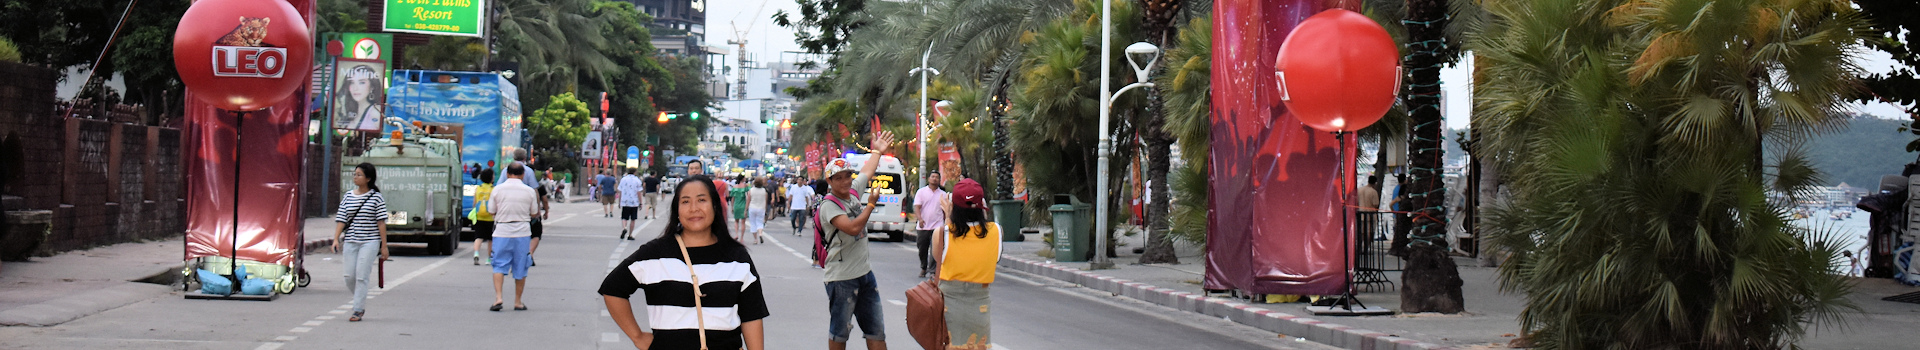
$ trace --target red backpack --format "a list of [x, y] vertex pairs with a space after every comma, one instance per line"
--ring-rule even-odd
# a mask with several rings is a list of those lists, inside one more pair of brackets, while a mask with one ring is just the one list
[[824, 268], [825, 260], [828, 254], [828, 248], [838, 235], [838, 229], [827, 230], [820, 216], [819, 206], [830, 200], [844, 212], [846, 207], [836, 196], [829, 194], [825, 196], [827, 201], [815, 202], [810, 210], [812, 212], [813, 234], [812, 265], [817, 268]]

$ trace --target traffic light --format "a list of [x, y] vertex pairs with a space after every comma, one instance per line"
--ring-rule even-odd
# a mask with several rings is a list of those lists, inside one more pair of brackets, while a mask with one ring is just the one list
[[692, 120], [698, 120], [702, 112], [698, 111], [694, 111], [689, 113], [690, 116]]
[[665, 124], [669, 119], [669, 114], [665, 112], [658, 112], [657, 119], [657, 123]]

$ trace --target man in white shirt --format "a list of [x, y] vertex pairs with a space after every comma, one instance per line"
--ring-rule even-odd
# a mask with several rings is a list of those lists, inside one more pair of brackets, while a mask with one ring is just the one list
[[491, 312], [502, 310], [504, 276], [512, 273], [516, 286], [514, 310], [525, 310], [526, 306], [521, 300], [525, 287], [527, 270], [531, 262], [529, 252], [532, 233], [532, 220], [539, 212], [539, 197], [533, 188], [527, 186], [522, 180], [526, 175], [526, 168], [518, 161], [506, 167], [509, 181], [503, 181], [495, 188], [489, 201], [489, 208], [493, 208], [496, 228], [493, 236], [492, 255], [493, 280], [496, 293], [496, 303], [490, 307]]
[[918, 222], [916, 229], [921, 271], [919, 276], [924, 279], [932, 267], [932, 262], [929, 258], [929, 250], [934, 230], [944, 223], [946, 219], [946, 215], [940, 203], [945, 199], [947, 192], [943, 191], [941, 173], [934, 171], [929, 173], [924, 186], [914, 194], [914, 203], [916, 215]]
[[799, 184], [796, 179], [795, 183], [789, 183], [786, 187], [786, 194], [788, 198], [788, 204], [794, 236], [802, 236], [802, 230], [805, 226], [806, 222], [811, 219], [811, 214], [808, 210], [808, 206], [811, 198], [814, 194], [811, 187]]
[[642, 180], [635, 175], [636, 168], [627, 168], [626, 173], [617, 186], [618, 200], [621, 210], [621, 219], [624, 225], [621, 235], [621, 239], [633, 240], [631, 234], [638, 216], [641, 203], [640, 192], [643, 187]]

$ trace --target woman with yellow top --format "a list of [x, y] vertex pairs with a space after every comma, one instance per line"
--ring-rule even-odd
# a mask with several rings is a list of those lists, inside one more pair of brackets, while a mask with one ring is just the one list
[[993, 282], [1001, 248], [1001, 233], [996, 225], [986, 220], [986, 204], [982, 187], [974, 180], [962, 178], [949, 196], [946, 225], [940, 226], [933, 235], [932, 251], [940, 252], [937, 259], [939, 286], [945, 301], [945, 316], [950, 338], [948, 349], [991, 349], [988, 286]]
[[[481, 169], [477, 177], [482, 180], [474, 195], [474, 202], [475, 208], [469, 217], [473, 222], [473, 228], [476, 238], [473, 245], [474, 251], [474, 265], [491, 264], [490, 254], [491, 250], [489, 246], [495, 226], [493, 215], [491, 209], [487, 207], [494, 186], [485, 180], [494, 178], [494, 171], [490, 169]], [[483, 260], [482, 251], [489, 255]]]

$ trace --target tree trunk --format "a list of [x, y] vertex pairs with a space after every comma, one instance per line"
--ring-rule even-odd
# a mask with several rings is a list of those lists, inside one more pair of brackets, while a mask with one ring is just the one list
[[1149, 179], [1148, 188], [1149, 201], [1146, 209], [1147, 231], [1147, 243], [1145, 249], [1138, 262], [1143, 264], [1162, 263], [1178, 264], [1179, 260], [1174, 252], [1169, 232], [1170, 225], [1168, 215], [1169, 209], [1168, 174], [1170, 170], [1170, 146], [1174, 141], [1156, 127], [1149, 131], [1146, 140], [1148, 151], [1147, 175]]
[[1411, 313], [1425, 312], [1458, 313], [1464, 311], [1461, 289], [1462, 284], [1457, 267], [1451, 259], [1446, 236], [1442, 140], [1444, 125], [1439, 107], [1440, 91], [1439, 70], [1447, 50], [1444, 34], [1448, 6], [1446, 0], [1409, 0], [1405, 25], [1411, 42], [1433, 44], [1413, 45], [1407, 59], [1410, 76], [1407, 83], [1405, 100], [1410, 104], [1412, 130], [1409, 180], [1404, 193], [1410, 204], [1413, 227], [1411, 231], [1401, 297], [1402, 312]]
[[1007, 92], [1011, 79], [1000, 79], [1000, 83], [994, 87], [989, 103], [990, 114], [993, 130], [992, 144], [993, 154], [992, 166], [995, 180], [994, 193], [991, 198], [998, 199], [1013, 199], [1012, 190], [1013, 163], [1008, 142], [1011, 138], [1008, 128], [1008, 121], [1006, 117], [1006, 112], [1008, 105]]

